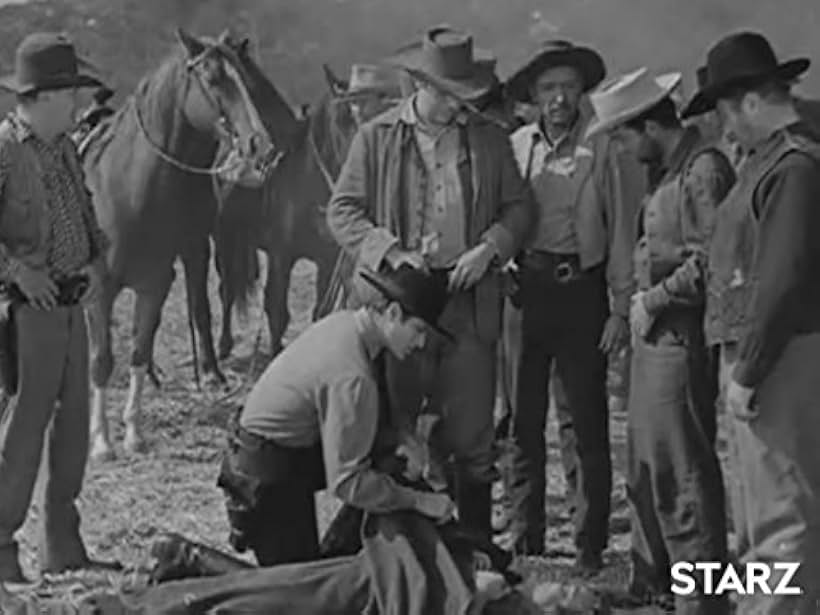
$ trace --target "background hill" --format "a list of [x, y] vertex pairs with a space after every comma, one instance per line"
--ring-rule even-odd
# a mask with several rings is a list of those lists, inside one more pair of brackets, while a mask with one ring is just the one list
[[[685, 71], [687, 88], [691, 91], [693, 70], [701, 62], [710, 43], [723, 33], [748, 26], [769, 34], [782, 57], [805, 54], [820, 60], [820, 3], [816, 0], [575, 0], [281, 0], [14, 0], [0, 4], [0, 70], [8, 72], [12, 66], [14, 48], [25, 32], [37, 29], [58, 29], [70, 32], [83, 50], [105, 69], [120, 95], [130, 91], [144, 72], [155, 66], [174, 41], [174, 30], [179, 24], [199, 33], [216, 34], [227, 26], [251, 36], [265, 70], [293, 104], [314, 100], [324, 89], [320, 63], [329, 62], [337, 72], [346, 73], [350, 63], [381, 57], [404, 41], [415, 38], [424, 27], [442, 20], [474, 30], [479, 45], [495, 50], [502, 78], [525, 56], [533, 41], [546, 36], [560, 36], [593, 44], [604, 53], [612, 72], [646, 64], [658, 70], [677, 69]], [[808, 94], [820, 95], [820, 66], [808, 74], [804, 87]]]

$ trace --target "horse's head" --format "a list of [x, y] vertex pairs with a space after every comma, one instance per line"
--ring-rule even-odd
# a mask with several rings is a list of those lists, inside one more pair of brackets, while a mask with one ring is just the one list
[[251, 92], [256, 88], [255, 75], [246, 68], [248, 40], [234, 41], [225, 33], [216, 40], [197, 38], [180, 29], [177, 35], [186, 55], [186, 68], [190, 81], [183, 104], [183, 111], [188, 121], [199, 130], [212, 133], [229, 152], [225, 161], [243, 170], [238, 176], [240, 183], [255, 187], [259, 185], [270, 167], [275, 151], [270, 135], [263, 122]]

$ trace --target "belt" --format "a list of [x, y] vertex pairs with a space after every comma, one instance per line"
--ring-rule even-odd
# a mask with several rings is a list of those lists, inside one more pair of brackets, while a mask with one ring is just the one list
[[[52, 279], [57, 289], [56, 301], [57, 305], [65, 307], [79, 304], [87, 290], [89, 286], [90, 281], [88, 276], [84, 274], [75, 274]], [[4, 283], [0, 285], [0, 293], [6, 295], [12, 300], [21, 303], [28, 303], [27, 299], [20, 289], [16, 284], [8, 284]]]
[[582, 270], [580, 263], [580, 258], [578, 254], [561, 254], [538, 250], [527, 250], [516, 259], [519, 265], [527, 269], [549, 273], [554, 281], [559, 284], [566, 284], [585, 277], [594, 270]]

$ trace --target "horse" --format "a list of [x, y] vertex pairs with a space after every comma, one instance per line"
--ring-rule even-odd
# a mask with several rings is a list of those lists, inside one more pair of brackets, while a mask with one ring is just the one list
[[133, 319], [129, 391], [124, 413], [126, 452], [143, 452], [146, 447], [140, 426], [142, 388], [146, 374], [159, 386], [153, 364], [153, 347], [164, 304], [175, 276], [173, 263], [180, 257], [185, 273], [190, 327], [199, 333], [203, 372], [211, 382], [224, 382], [214, 351], [206, 283], [210, 259], [210, 233], [215, 216], [211, 179], [214, 174], [229, 169], [212, 167], [220, 142], [228, 142], [233, 153], [231, 164], [243, 168], [242, 181], [260, 184], [276, 149], [260, 117], [257, 76], [250, 67], [246, 41], [232, 41], [225, 32], [219, 39], [200, 39], [180, 29], [176, 32], [179, 44], [154, 73], [145, 76], [124, 105], [97, 130], [83, 150], [86, 179], [101, 227], [110, 240], [101, 292], [89, 310], [93, 395], [91, 417], [92, 459], [113, 458], [106, 416], [106, 392], [114, 365], [111, 343], [111, 313], [116, 298], [125, 287], [134, 290], [136, 297]]
[[229, 357], [233, 346], [231, 319], [234, 302], [245, 303], [253, 288], [258, 272], [256, 252], [259, 248], [267, 254], [268, 272], [264, 293], [264, 306], [270, 336], [271, 354], [276, 355], [282, 348], [282, 337], [289, 324], [287, 293], [291, 269], [299, 258], [307, 258], [317, 265], [317, 302], [313, 315], [314, 321], [332, 309], [346, 271], [353, 266], [330, 235], [326, 225], [324, 211], [356, 128], [349, 106], [335, 99], [342, 86], [329, 80], [330, 89], [302, 121], [293, 116], [291, 139], [261, 190], [229, 186], [221, 199], [220, 214], [214, 236], [223, 314], [219, 345], [219, 358]]

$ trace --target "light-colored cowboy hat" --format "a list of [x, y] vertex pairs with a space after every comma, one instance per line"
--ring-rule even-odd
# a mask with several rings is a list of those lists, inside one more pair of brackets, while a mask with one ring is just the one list
[[338, 98], [344, 101], [351, 102], [371, 96], [383, 96], [389, 98], [398, 99], [402, 97], [402, 93], [397, 71], [384, 66], [368, 64], [354, 64], [351, 68], [351, 72], [347, 91]]
[[530, 88], [535, 79], [544, 71], [550, 68], [565, 66], [575, 68], [582, 76], [584, 83], [584, 91], [589, 91], [600, 83], [606, 77], [606, 69], [602, 57], [595, 51], [589, 47], [579, 46], [564, 40], [548, 40], [541, 43], [537, 49], [524, 66], [514, 72], [506, 81], [506, 90], [513, 99], [524, 102], [531, 102]]
[[703, 82], [694, 96], [682, 113], [684, 119], [708, 112], [715, 108], [717, 100], [735, 87], [758, 84], [769, 79], [778, 79], [790, 83], [807, 71], [811, 64], [809, 58], [799, 58], [783, 62], [779, 61], [770, 43], [763, 35], [753, 32], [739, 32], [723, 38], [709, 50], [705, 67], [700, 76]]
[[443, 24], [427, 30], [420, 44], [415, 42], [404, 46], [384, 61], [386, 65], [402, 69], [418, 80], [423, 81], [463, 101], [472, 101], [486, 94], [497, 82], [495, 74], [495, 58], [491, 52], [473, 47], [473, 37], [468, 33]]
[[654, 76], [647, 68], [643, 67], [626, 74], [615, 77], [602, 84], [588, 97], [595, 113], [595, 118], [587, 128], [586, 138], [615, 127], [637, 117], [671, 94], [680, 83], [682, 78], [681, 73], [675, 72]]
[[19, 94], [27, 94], [31, 92], [103, 86], [97, 78], [79, 72], [81, 68], [93, 70], [93, 66], [88, 62], [78, 57], [75, 47], [65, 35], [51, 32], [38, 32], [26, 36], [19, 45], [16, 51], [14, 73], [0, 78], [0, 88]]

